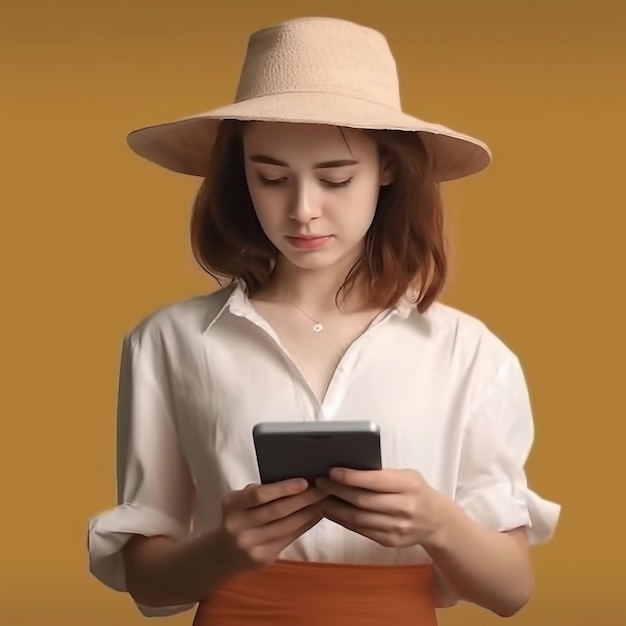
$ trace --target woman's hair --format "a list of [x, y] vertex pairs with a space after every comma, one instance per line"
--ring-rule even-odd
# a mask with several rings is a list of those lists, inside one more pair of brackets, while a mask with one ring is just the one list
[[[425, 311], [438, 296], [443, 288], [447, 273], [447, 261], [443, 222], [443, 209], [439, 185], [434, 177], [432, 158], [418, 134], [402, 131], [367, 131], [378, 145], [380, 157], [392, 168], [393, 182], [381, 189], [373, 222], [366, 235], [364, 253], [352, 268], [337, 295], [348, 292], [357, 283], [369, 292], [371, 306], [385, 308], [392, 306], [412, 287], [416, 292], [416, 304], [420, 312]], [[220, 122], [208, 172], [194, 201], [191, 222], [191, 243], [194, 256], [201, 267], [220, 283], [221, 278], [243, 281], [252, 296], [269, 281], [278, 251], [265, 234], [257, 218], [249, 193], [245, 174], [242, 131], [244, 123], [234, 120]]]

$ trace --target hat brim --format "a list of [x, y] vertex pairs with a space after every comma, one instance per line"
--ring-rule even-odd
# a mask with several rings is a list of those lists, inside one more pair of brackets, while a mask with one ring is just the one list
[[434, 156], [435, 176], [441, 182], [458, 179], [480, 172], [491, 163], [492, 157], [490, 150], [484, 142], [444, 126], [422, 120], [400, 111], [354, 97], [328, 94], [294, 92], [267, 96], [239, 102], [191, 116], [134, 130], [127, 137], [128, 146], [140, 156], [174, 172], [203, 177], [207, 173], [213, 144], [220, 121], [227, 119], [254, 121], [321, 124], [357, 129], [394, 130], [419, 133]]

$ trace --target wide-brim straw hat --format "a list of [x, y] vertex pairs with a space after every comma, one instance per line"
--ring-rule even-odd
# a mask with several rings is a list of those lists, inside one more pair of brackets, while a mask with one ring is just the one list
[[491, 162], [491, 149], [482, 141], [442, 125], [412, 116], [402, 110], [396, 62], [385, 37], [372, 28], [337, 18], [306, 17], [293, 19], [255, 32], [250, 36], [234, 102], [212, 110], [134, 130], [127, 137], [128, 144], [135, 153], [169, 170], [195, 176], [207, 176], [213, 146], [220, 121], [227, 119], [254, 121], [321, 124], [358, 129], [395, 130], [418, 133], [433, 156], [437, 181], [448, 181], [472, 175], [486, 168]]

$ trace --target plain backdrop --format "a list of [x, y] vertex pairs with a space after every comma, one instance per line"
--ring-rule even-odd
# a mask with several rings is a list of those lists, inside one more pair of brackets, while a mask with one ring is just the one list
[[[559, 624], [616, 626], [626, 624], [623, 564], [626, 559], [624, 524], [625, 426], [624, 182], [626, 126], [626, 3], [607, 0], [534, 1], [394, 0], [372, 4], [342, 0], [237, 2], [122, 0], [103, 2], [13, 0], [0, 8], [0, 236], [0, 424], [0, 622], [1, 626], [103, 625], [136, 626], [145, 623], [127, 597], [104, 588], [87, 572], [86, 529], [89, 516], [114, 504], [115, 405], [119, 352], [123, 334], [148, 313], [169, 302], [212, 290], [215, 286], [193, 263], [188, 241], [188, 218], [198, 181], [164, 171], [132, 155], [124, 143], [130, 129], [209, 109], [232, 100], [249, 32], [283, 19], [307, 14], [344, 17], [383, 30], [397, 56], [405, 110], [483, 138], [494, 149], [494, 165], [483, 174], [445, 187], [454, 268], [443, 301], [481, 318], [519, 354], [528, 377], [536, 419], [536, 443], [527, 469], [533, 488], [564, 506], [555, 541], [533, 551], [537, 593], [528, 608], [508, 622], [520, 626]], [[441, 613], [441, 625], [487, 626], [502, 621], [475, 607], [464, 606]], [[191, 613], [166, 621], [173, 626], [192, 623]]]

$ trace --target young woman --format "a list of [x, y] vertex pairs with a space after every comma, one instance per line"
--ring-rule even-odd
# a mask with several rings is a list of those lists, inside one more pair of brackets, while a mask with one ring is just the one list
[[[194, 608], [196, 626], [352, 624], [433, 626], [437, 609], [465, 599], [503, 616], [515, 614], [530, 598], [533, 581], [528, 545], [551, 539], [560, 509], [527, 486], [524, 468], [533, 440], [533, 419], [523, 372], [516, 356], [477, 319], [438, 302], [447, 271], [439, 184], [484, 170], [491, 160], [488, 147], [477, 139], [402, 113], [395, 63], [384, 37], [374, 30], [338, 19], [300, 18], [252, 34], [234, 105], [130, 133], [129, 144], [138, 154], [168, 169], [205, 178], [194, 205], [191, 234], [196, 259], [212, 276], [228, 279], [228, 285], [204, 296], [164, 306], [136, 325], [123, 342], [119, 396], [118, 506], [92, 518], [89, 529], [90, 571], [108, 587], [128, 592], [145, 615], [170, 615]], [[297, 480], [260, 486], [251, 430], [260, 420], [373, 420], [380, 425], [384, 470], [363, 472], [338, 468], [316, 486]]]

